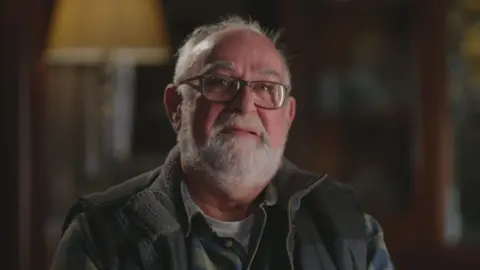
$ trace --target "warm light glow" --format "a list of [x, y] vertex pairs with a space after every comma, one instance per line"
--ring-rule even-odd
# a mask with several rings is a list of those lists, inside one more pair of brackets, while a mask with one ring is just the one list
[[53, 21], [48, 47], [47, 58], [51, 61], [69, 61], [92, 62], [108, 54], [109, 58], [122, 57], [134, 58], [140, 62], [163, 62], [169, 59], [170, 49], [168, 37], [164, 23], [163, 10], [158, 0], [58, 0]]
[[480, 10], [480, 1], [476, 0], [459, 0], [460, 6], [461, 6], [469, 10], [476, 10], [476, 11]]

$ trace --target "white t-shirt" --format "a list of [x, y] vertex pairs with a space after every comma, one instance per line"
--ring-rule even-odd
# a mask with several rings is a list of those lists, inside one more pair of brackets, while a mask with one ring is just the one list
[[190, 196], [187, 186], [183, 181], [181, 187], [181, 191], [182, 197], [186, 210], [188, 216], [191, 217], [198, 212], [202, 214], [209, 225], [220, 237], [228, 237], [233, 238], [243, 245], [247, 251], [248, 249], [248, 245], [250, 234], [250, 232], [254, 222], [254, 215], [249, 216], [243, 220], [239, 221], [221, 221], [213, 218], [203, 213], [203, 212], [200, 208], [193, 200]]

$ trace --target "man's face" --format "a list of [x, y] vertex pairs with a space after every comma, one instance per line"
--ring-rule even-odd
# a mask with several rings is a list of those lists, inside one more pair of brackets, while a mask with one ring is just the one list
[[[221, 103], [209, 101], [202, 95], [198, 93], [190, 95], [182, 101], [180, 109], [181, 114], [178, 133], [178, 138], [180, 146], [183, 166], [206, 172], [218, 186], [226, 192], [232, 193], [239, 188], [257, 188], [266, 184], [274, 174], [281, 161], [290, 125], [294, 117], [295, 109], [295, 102], [293, 98], [289, 97], [285, 105], [278, 109], [264, 109], [254, 105], [254, 95], [248, 86], [240, 90], [235, 99], [226, 103]], [[202, 57], [202, 69], [197, 73], [203, 73], [241, 79], [248, 81], [270, 81], [285, 83], [285, 69], [283, 61], [273, 43], [262, 35], [249, 31], [241, 30], [222, 34], [215, 39], [210, 48], [204, 44], [205, 54], [199, 53], [198, 57]], [[195, 89], [187, 89], [193, 93]]]

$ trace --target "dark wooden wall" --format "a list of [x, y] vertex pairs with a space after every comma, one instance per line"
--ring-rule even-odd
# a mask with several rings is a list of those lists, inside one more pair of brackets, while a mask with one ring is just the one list
[[0, 7], [0, 48], [2, 72], [0, 78], [2, 117], [2, 138], [0, 142], [3, 156], [2, 169], [2, 200], [0, 210], [3, 214], [0, 230], [2, 262], [2, 269], [46, 269], [45, 260], [45, 252], [42, 225], [45, 208], [45, 199], [42, 159], [42, 119], [44, 87], [44, 79], [41, 63], [41, 54], [44, 46], [46, 33], [48, 28], [48, 20], [53, 4], [52, 0], [23, 0], [11, 1], [3, 0]]

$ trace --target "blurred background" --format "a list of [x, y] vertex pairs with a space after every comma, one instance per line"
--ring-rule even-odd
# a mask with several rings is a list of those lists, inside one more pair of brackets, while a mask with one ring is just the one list
[[480, 263], [480, 176], [477, 170], [480, 160], [480, 0], [234, 0], [1, 0], [0, 44], [2, 128], [1, 152], [5, 156], [2, 164], [0, 237], [2, 269], [48, 269], [59, 239], [64, 215], [78, 196], [103, 189], [159, 165], [176, 141], [162, 104], [163, 89], [172, 79], [176, 51], [189, 32], [199, 25], [216, 22], [230, 14], [257, 20], [270, 29], [285, 29], [280, 46], [286, 51], [293, 76], [293, 94], [298, 100], [298, 113], [290, 135], [286, 156], [306, 169], [326, 173], [355, 187], [366, 209], [382, 223], [392, 258], [398, 269], [479, 269]]

